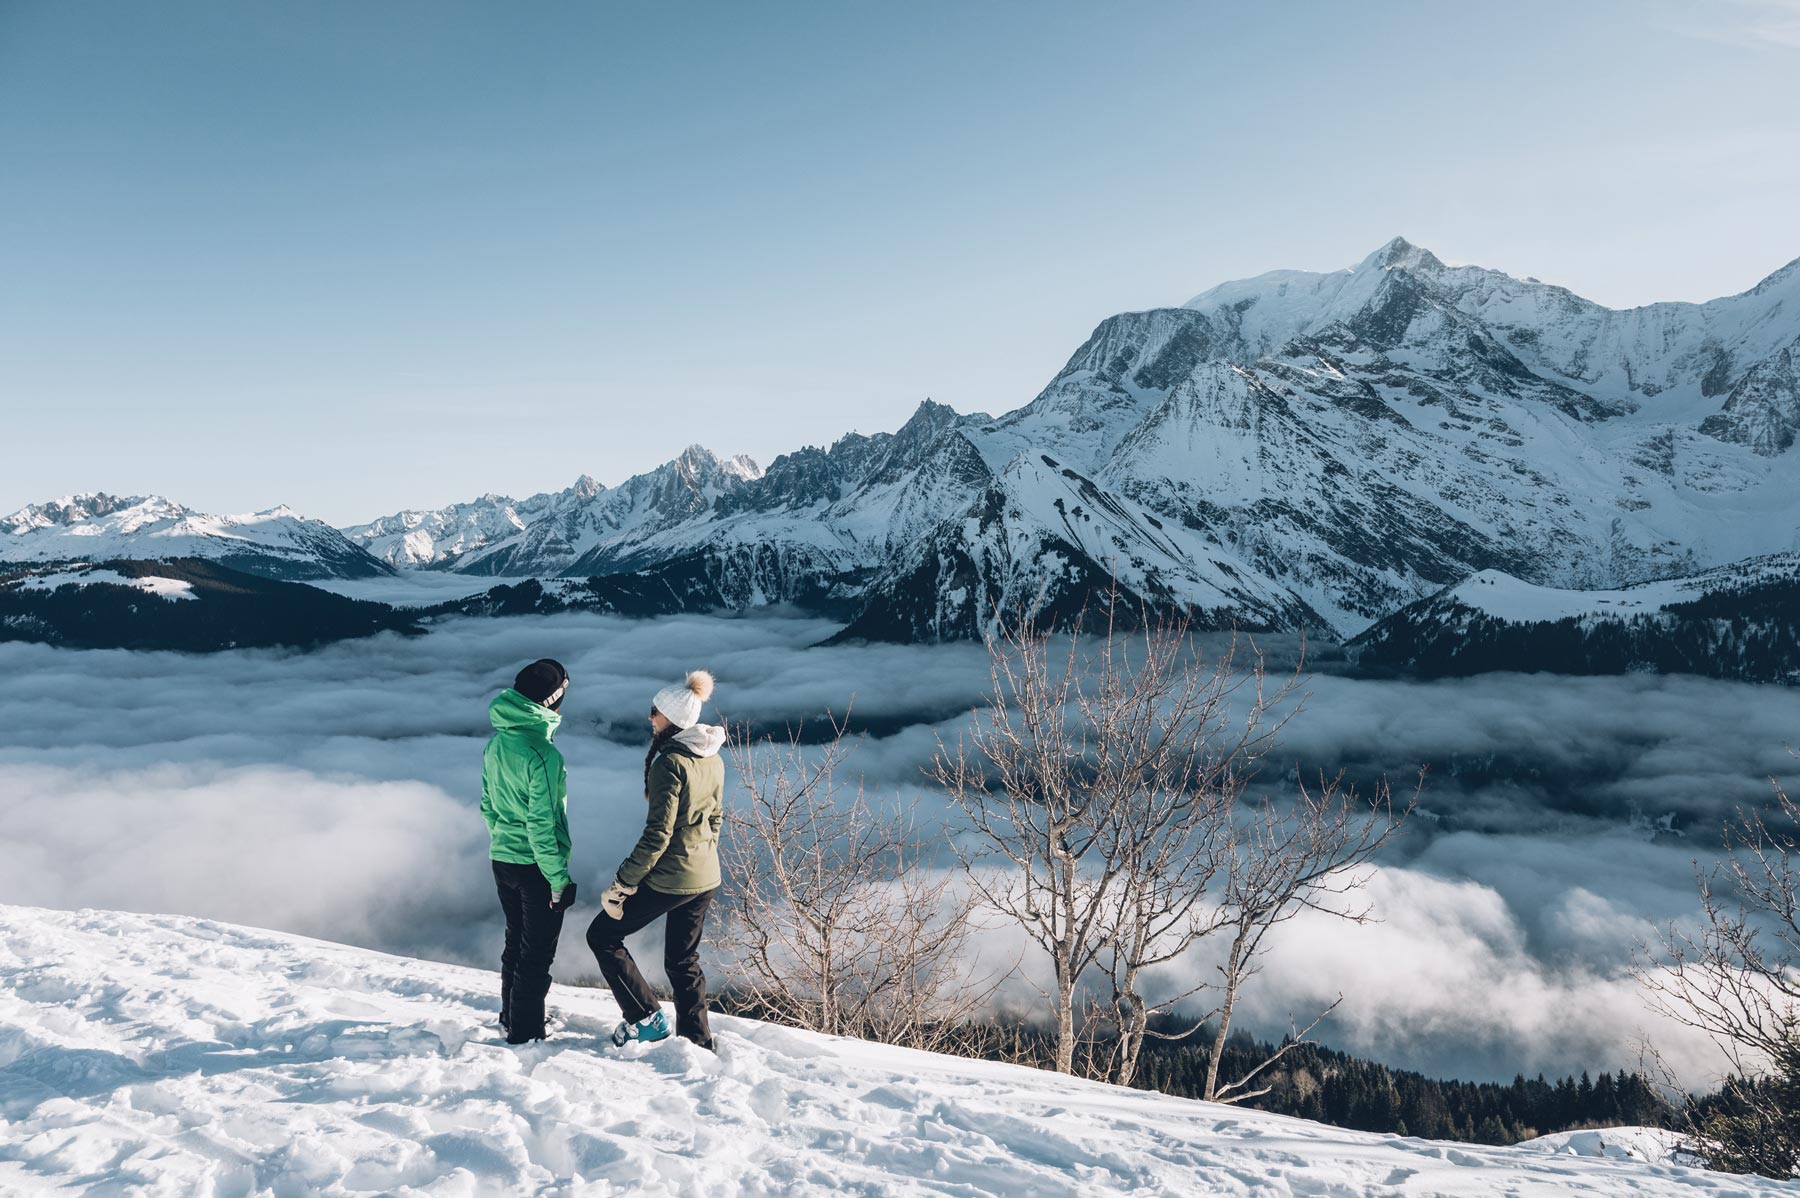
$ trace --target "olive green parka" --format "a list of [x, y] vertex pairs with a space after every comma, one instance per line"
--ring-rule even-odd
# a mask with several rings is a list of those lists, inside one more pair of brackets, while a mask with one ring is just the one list
[[697, 894], [717, 888], [721, 882], [718, 848], [723, 816], [724, 765], [719, 753], [725, 741], [725, 729], [698, 723], [664, 740], [650, 764], [646, 776], [647, 817], [644, 831], [632, 852], [617, 870], [617, 881], [627, 886], [647, 885], [660, 893], [675, 895]]

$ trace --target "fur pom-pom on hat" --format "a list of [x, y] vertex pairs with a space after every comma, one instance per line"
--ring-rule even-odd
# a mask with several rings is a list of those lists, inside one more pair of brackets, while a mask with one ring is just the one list
[[678, 728], [685, 730], [698, 722], [703, 705], [712, 695], [715, 683], [713, 676], [705, 670], [690, 671], [683, 682], [663, 689], [656, 694], [653, 700], [653, 707]]

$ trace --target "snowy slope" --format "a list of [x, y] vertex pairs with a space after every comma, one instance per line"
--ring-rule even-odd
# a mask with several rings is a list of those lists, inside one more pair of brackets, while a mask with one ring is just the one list
[[1563, 1156], [1586, 1156], [1651, 1163], [1690, 1164], [1696, 1162], [1692, 1154], [1683, 1150], [1683, 1138], [1677, 1132], [1651, 1127], [1611, 1127], [1560, 1132], [1523, 1141], [1514, 1146], [1518, 1150], [1538, 1151]]
[[365, 577], [389, 573], [389, 569], [340, 532], [319, 521], [303, 517], [284, 506], [248, 515], [220, 516], [197, 513], [161, 497], [117, 497], [104, 494], [84, 494], [22, 509], [0, 520], [0, 562], [37, 564], [66, 561], [208, 559], [253, 574], [285, 579]]
[[1228, 329], [1238, 357], [1257, 358], [1290, 341], [1357, 318], [1381, 292], [1383, 275], [1398, 271], [1423, 282], [1432, 293], [1497, 337], [1534, 372], [1625, 410], [1645, 405], [1662, 418], [1694, 420], [1717, 408], [1731, 381], [1800, 338], [1800, 259], [1790, 262], [1747, 292], [1703, 303], [1658, 303], [1627, 310], [1608, 309], [1562, 288], [1476, 266], [1448, 267], [1429, 251], [1397, 237], [1349, 270], [1327, 273], [1280, 271], [1215, 287], [1183, 305], [1190, 311], [1205, 313]]
[[1096, 628], [1107, 621], [1101, 600], [1117, 585], [1121, 626], [1128, 626], [1143, 609], [1188, 608], [1199, 628], [1243, 627], [1247, 630], [1330, 627], [1287, 590], [1270, 582], [1206, 531], [1164, 521], [1138, 503], [1110, 492], [1047, 454], [1024, 454], [1010, 464], [970, 509], [905, 550], [871, 588], [863, 611], [841, 634], [843, 638], [911, 642], [977, 637], [997, 626], [1006, 612], [1038, 609], [1062, 621], [1084, 616]]
[[1498, 571], [1485, 571], [1388, 616], [1348, 643], [1351, 657], [1366, 670], [1450, 677], [1494, 670], [1592, 674], [1634, 672], [1693, 673], [1758, 682], [1800, 683], [1800, 554], [1786, 553], [1753, 558], [1687, 576], [1614, 589], [1576, 590], [1539, 586]]
[[126, 587], [172, 601], [192, 600], [197, 598], [192, 581], [151, 575], [130, 578], [114, 570], [101, 568], [77, 568], [68, 570], [53, 570], [29, 575], [16, 585], [23, 592], [53, 592], [66, 587], [80, 588], [96, 585], [109, 585]]
[[1493, 570], [1475, 575], [1443, 593], [1442, 598], [1472, 612], [1498, 620], [1527, 623], [1572, 619], [1604, 619], [1625, 615], [1654, 612], [1718, 592], [1777, 581], [1793, 582], [1800, 573], [1800, 554], [1777, 554], [1740, 562], [1685, 577], [1660, 580], [1620, 589], [1573, 590], [1536, 586]]
[[721, 1018], [717, 1057], [677, 1041], [616, 1051], [602, 1045], [617, 1010], [602, 992], [559, 987], [551, 997], [567, 1024], [552, 1042], [510, 1050], [492, 1028], [494, 975], [188, 918], [0, 907], [0, 1195], [469, 1195], [794, 1196], [1066, 1196], [1513, 1195], [1524, 1198], [1787, 1194], [1789, 1185], [1540, 1146], [1500, 1149], [1382, 1136], [1067, 1079], [1021, 1067], [963, 1061]]
[[447, 543], [436, 533], [494, 517], [460, 507], [377, 522], [386, 538], [422, 530], [419, 553], [383, 554], [472, 573], [576, 576], [671, 569], [709, 584], [665, 587], [729, 606], [805, 599], [860, 600], [856, 625], [911, 636], [970, 635], [982, 622], [965, 616], [977, 594], [1016, 600], [1049, 575], [1076, 586], [1059, 532], [1068, 495], [1024, 478], [1046, 456], [1085, 480], [1089, 509], [1134, 510], [1179, 531], [1136, 560], [1135, 594], [1257, 625], [1272, 618], [1345, 637], [1474, 573], [1496, 569], [1542, 587], [1614, 588], [1800, 547], [1800, 478], [1788, 458], [1800, 430], [1800, 261], [1746, 292], [1709, 302], [1611, 310], [1552, 286], [1472, 266], [1454, 267], [1398, 238], [1344, 271], [1279, 271], [1215, 287], [1182, 306], [1107, 318], [1033, 401], [995, 420], [926, 402], [903, 429], [782, 455], [765, 471], [694, 448], [659, 469], [538, 516], [507, 508], [522, 524]]

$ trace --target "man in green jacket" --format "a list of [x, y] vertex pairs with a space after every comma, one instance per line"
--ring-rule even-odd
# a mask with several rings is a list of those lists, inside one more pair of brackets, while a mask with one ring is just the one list
[[500, 1022], [508, 1043], [520, 1044], [545, 1037], [545, 1001], [564, 913], [573, 903], [576, 889], [568, 873], [571, 844], [566, 817], [567, 781], [563, 757], [552, 743], [570, 681], [566, 670], [553, 659], [540, 659], [519, 672], [513, 685], [490, 703], [489, 716], [495, 731], [484, 752], [481, 810], [489, 830], [492, 866], [506, 925], [502, 965]]
[[664, 965], [676, 1000], [676, 1033], [702, 1047], [713, 1048], [706, 1003], [706, 980], [698, 957], [707, 911], [721, 884], [718, 844], [723, 815], [724, 766], [719, 754], [726, 738], [724, 728], [699, 723], [702, 707], [713, 691], [713, 678], [704, 671], [694, 671], [682, 682], [657, 692], [651, 710], [652, 740], [645, 762], [646, 823], [640, 838], [602, 898], [602, 912], [587, 929], [588, 942], [625, 1018], [613, 1035], [615, 1044], [665, 1039], [670, 1032], [656, 996], [638, 969], [623, 939], [664, 917]]

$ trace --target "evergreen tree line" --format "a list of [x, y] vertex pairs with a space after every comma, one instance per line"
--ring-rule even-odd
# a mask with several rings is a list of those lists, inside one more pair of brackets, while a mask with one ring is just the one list
[[1450, 619], [1439, 605], [1395, 616], [1351, 645], [1358, 666], [1373, 673], [1400, 672], [1430, 678], [1464, 676], [1492, 671], [1549, 670], [1569, 674], [1617, 674], [1635, 672], [1694, 674], [1756, 682], [1794, 683], [1800, 676], [1800, 584], [1785, 582], [1708, 595], [1654, 612], [1615, 618], [1584, 616], [1523, 624], [1484, 616]]
[[[1500, 1145], [1576, 1128], [1629, 1125], [1669, 1126], [1677, 1114], [1644, 1075], [1623, 1071], [1556, 1079], [1518, 1075], [1509, 1084], [1434, 1079], [1417, 1072], [1396, 1069], [1315, 1044], [1299, 1044], [1264, 1076], [1269, 1092], [1244, 1104], [1261, 1109], [1359, 1130]], [[1206, 1052], [1194, 1043], [1166, 1042], [1145, 1061], [1142, 1085], [1165, 1093], [1194, 1096]], [[1270, 1056], [1271, 1046], [1234, 1038], [1226, 1047], [1226, 1057], [1251, 1065]]]

